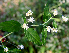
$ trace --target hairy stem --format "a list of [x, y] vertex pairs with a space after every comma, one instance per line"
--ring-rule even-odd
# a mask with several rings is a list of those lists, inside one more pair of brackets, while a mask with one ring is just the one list
[[6, 37], [13, 33], [13, 32], [10, 33], [0, 39], [1, 40]]

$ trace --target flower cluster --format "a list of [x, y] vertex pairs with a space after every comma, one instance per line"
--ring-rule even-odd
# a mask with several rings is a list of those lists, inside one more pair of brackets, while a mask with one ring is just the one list
[[[28, 20], [28, 22], [32, 22], [32, 24], [34, 20], [35, 21], [33, 17], [30, 17]], [[30, 10], [25, 14], [29, 13], [27, 14], [31, 15], [32, 15], [33, 12]], [[25, 15], [27, 16], [29, 15]]]
[[66, 22], [68, 21], [68, 18], [67, 18], [62, 15], [62, 20]]
[[[25, 25], [27, 24], [25, 22], [21, 27], [27, 30], [29, 27], [27, 25], [29, 24]], [[26, 13], [26, 16], [32, 15], [33, 12], [30, 10]], [[33, 17], [30, 17], [28, 20], [28, 22], [32, 22], [32, 24], [34, 20], [35, 21]]]
[[57, 28], [53, 28], [55, 27], [51, 28], [52, 33], [53, 32], [57, 32], [58, 31]]
[[26, 16], [32, 15], [33, 12], [30, 10], [26, 13]]
[[53, 32], [57, 32], [58, 31], [57, 28], [53, 28], [55, 27], [51, 28], [50, 26], [46, 26], [48, 27], [46, 28], [48, 32], [52, 31]]
[[54, 16], [58, 14], [57, 8], [56, 10], [55, 8], [53, 14]]
[[17, 48], [20, 49], [24, 49], [24, 46], [22, 45], [18, 45]]
[[[54, 17], [56, 15], [58, 15], [58, 13], [57, 9], [54, 9], [53, 13]], [[68, 18], [67, 18], [62, 15], [62, 20], [66, 22], [68, 21]]]
[[29, 20], [28, 18], [28, 22], [32, 22], [32, 24], [34, 20], [35, 21], [33, 17], [31, 19], [31, 16]]
[[26, 27], [26, 30], [29, 28], [26, 24], [25, 22], [21, 27], [25, 29]]
[[[24, 46], [22, 45], [18, 45], [17, 48], [20, 49], [24, 49]], [[7, 47], [3, 49], [5, 50], [3, 51], [8, 52], [8, 48]]]
[[4, 51], [7, 52], [8, 50], [7, 46], [5, 49], [4, 47]]
[[51, 29], [51, 27], [50, 26], [46, 26], [48, 27], [46, 28], [49, 33]]

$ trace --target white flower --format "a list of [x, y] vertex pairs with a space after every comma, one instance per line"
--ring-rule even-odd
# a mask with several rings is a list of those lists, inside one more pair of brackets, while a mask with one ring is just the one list
[[24, 49], [24, 46], [22, 45], [19, 46], [21, 47], [19, 48]]
[[32, 15], [33, 12], [30, 10], [28, 11], [29, 15]]
[[27, 11], [26, 16], [29, 16], [29, 13]]
[[67, 18], [62, 15], [62, 20], [66, 22], [68, 21], [68, 18]]
[[54, 11], [53, 16], [54, 14], [54, 16], [58, 14], [58, 12], [55, 8]]
[[4, 51], [7, 52], [8, 50], [7, 46], [5, 49], [4, 47]]
[[21, 27], [25, 29], [26, 27], [26, 31], [29, 27], [24, 23]]
[[51, 27], [50, 26], [46, 26], [48, 27], [46, 28], [49, 33], [51, 29]]
[[32, 22], [32, 24], [34, 20], [35, 21], [33, 17], [31, 19], [31, 16], [29, 20], [28, 18], [28, 22]]
[[24, 46], [22, 45], [18, 45], [17, 48], [20, 49], [24, 49]]
[[26, 13], [26, 16], [32, 15], [33, 12], [30, 10]]
[[57, 28], [53, 28], [55, 27], [51, 28], [52, 33], [53, 32], [57, 32], [58, 31]]

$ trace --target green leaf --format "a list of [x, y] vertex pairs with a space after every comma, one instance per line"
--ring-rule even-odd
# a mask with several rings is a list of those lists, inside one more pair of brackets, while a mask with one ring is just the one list
[[55, 20], [54, 21], [60, 22], [61, 20], [58, 18], [50, 18]]
[[57, 28], [57, 24], [54, 20], [53, 23], [53, 27]]
[[47, 35], [47, 31], [46, 28], [44, 28], [41, 33], [42, 35], [42, 44], [44, 45], [46, 42]]
[[40, 38], [41, 37], [39, 37], [37, 32], [32, 29], [34, 28], [30, 28], [26, 30], [26, 35], [25, 35], [28, 40], [32, 42], [34, 42], [34, 44], [41, 45]]
[[18, 22], [13, 20], [9, 21], [1, 22], [0, 25], [0, 30], [6, 31], [9, 32], [16, 32], [20, 30], [21, 26], [22, 25]]
[[49, 8], [47, 3], [44, 9], [43, 20], [45, 23], [51, 16], [51, 14], [49, 12]]

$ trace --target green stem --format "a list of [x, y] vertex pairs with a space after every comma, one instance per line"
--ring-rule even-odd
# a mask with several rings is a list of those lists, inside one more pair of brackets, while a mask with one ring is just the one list
[[2, 42], [1, 40], [1, 42], [4, 49], [4, 46]]
[[0, 39], [1, 40], [6, 37], [13, 33], [13, 32], [10, 33]]
[[33, 26], [40, 26], [38, 25], [30, 25]]
[[45, 24], [49, 22], [52, 18], [52, 16], [48, 21], [43, 24]]

